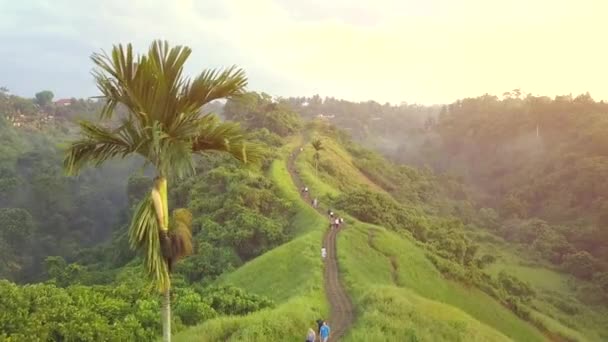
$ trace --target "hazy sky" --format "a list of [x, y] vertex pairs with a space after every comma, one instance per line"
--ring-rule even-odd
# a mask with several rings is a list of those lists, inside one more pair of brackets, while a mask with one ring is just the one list
[[608, 99], [608, 0], [424, 0], [379, 0], [367, 1], [345, 0], [202, 0], [94, 0], [0, 0], [0, 83], [19, 95], [30, 96], [42, 89], [54, 90], [56, 97], [81, 97], [97, 95], [90, 72], [92, 66], [89, 57], [92, 52], [110, 48], [114, 42], [133, 42], [138, 49], [144, 50], [153, 39], [160, 38], [192, 47], [194, 51], [187, 68], [193, 75], [204, 68], [236, 64], [246, 69], [250, 79], [250, 89], [281, 96], [317, 94], [355, 100], [368, 100], [432, 104], [451, 102], [459, 98], [489, 93], [498, 95], [516, 88], [535, 94], [549, 95], [590, 92], [595, 99]]

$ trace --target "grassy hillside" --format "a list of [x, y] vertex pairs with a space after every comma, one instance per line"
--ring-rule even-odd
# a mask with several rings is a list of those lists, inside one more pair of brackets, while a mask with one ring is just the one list
[[[380, 227], [360, 223], [349, 216], [347, 228], [339, 235], [338, 252], [343, 276], [354, 297], [359, 315], [359, 319], [347, 339], [354, 341], [368, 340], [373, 341], [395, 340], [394, 336], [410, 336], [410, 340], [478, 340], [482, 341], [508, 339], [531, 341], [543, 341], [543, 335], [530, 324], [521, 320], [506, 308], [484, 293], [444, 279], [425, 255], [425, 251], [412, 240]], [[298, 164], [300, 173], [310, 187], [313, 194], [321, 194], [321, 198], [330, 198], [340, 192], [357, 187], [365, 187], [378, 191], [378, 187], [357, 170], [346, 151], [338, 143], [327, 137], [323, 137], [324, 148], [321, 159], [329, 161], [339, 160], [333, 175], [323, 170], [317, 178], [313, 168], [312, 149], [308, 146]], [[417, 322], [416, 317], [422, 317]]]
[[245, 317], [222, 317], [208, 321], [201, 325], [178, 334], [174, 337], [174, 341], [272, 341], [301, 339], [306, 330], [320, 317], [326, 317], [328, 309], [323, 286], [322, 262], [319, 256], [319, 250], [325, 221], [311, 208], [301, 201], [288, 173], [285, 160], [275, 160], [268, 175], [275, 183], [281, 186], [282, 195], [292, 201], [299, 211], [291, 223], [293, 231], [300, 233], [297, 238], [247, 263], [235, 271], [219, 279], [218, 283], [238, 286], [250, 292], [266, 296], [274, 300], [277, 304], [275, 308], [260, 311]]
[[[531, 255], [528, 251], [512, 247], [509, 243], [497, 238], [488, 239], [492, 244], [475, 236], [480, 232], [472, 231], [471, 237], [481, 245], [478, 255], [492, 254], [497, 256], [497, 261], [483, 271], [496, 278], [502, 270], [530, 285], [535, 292], [532, 301], [522, 306], [531, 313], [526, 321], [540, 327], [544, 332], [544, 338], [578, 341], [603, 341], [607, 339], [608, 311], [596, 299], [593, 284], [577, 279], [566, 273], [557, 271], [545, 262]], [[454, 282], [440, 281], [438, 272], [429, 272], [433, 267], [426, 258], [417, 258], [413, 256], [422, 244], [404, 234], [396, 234], [391, 231], [373, 230], [355, 225], [361, 231], [358, 243], [346, 248], [339, 248], [341, 253], [347, 253], [352, 249], [357, 250], [357, 255], [352, 265], [360, 267], [360, 277], [351, 283], [361, 286], [365, 277], [374, 274], [379, 275], [374, 282], [380, 279], [390, 279], [393, 283], [413, 289], [423, 296], [455, 306], [511, 337], [516, 340], [527, 340], [543, 338], [529, 323], [524, 323], [504, 307], [483, 292], [466, 287]], [[361, 268], [367, 257], [372, 260], [381, 256], [372, 254], [362, 257], [362, 242], [366, 236], [370, 245], [386, 259], [384, 268], [377, 268], [377, 261], [371, 261], [367, 269]], [[340, 183], [322, 174], [318, 177], [323, 181], [318, 190], [333, 193]], [[324, 136], [324, 144], [333, 146], [332, 150], [340, 147], [340, 144]], [[299, 165], [304, 168], [311, 168], [312, 158], [307, 161], [301, 160]], [[369, 183], [365, 181], [351, 187], [365, 187]], [[332, 158], [334, 153], [329, 149], [325, 157]], [[346, 238], [351, 231], [346, 231], [341, 237]], [[315, 179], [310, 179], [311, 184], [316, 185]], [[355, 173], [356, 169], [344, 172]], [[340, 254], [343, 259], [349, 255]], [[343, 164], [343, 168], [353, 165]]]
[[[360, 222], [342, 212], [348, 224], [338, 236], [338, 253], [341, 276], [357, 310], [356, 323], [343, 340], [350, 341], [541, 341], [546, 340], [601, 341], [603, 337], [600, 327], [604, 319], [597, 312], [580, 305], [573, 321], [567, 323], [567, 317], [552, 304], [545, 294], [573, 296], [568, 278], [562, 274], [543, 267], [526, 265], [506, 244], [494, 246], [482, 243], [482, 250], [490, 248], [499, 253], [498, 261], [486, 270], [495, 275], [504, 270], [530, 283], [540, 295], [529, 304], [530, 316], [528, 320], [523, 320], [498, 301], [475, 287], [447, 279], [426, 256], [431, 252], [423, 244], [407, 234], [395, 232], [380, 226]], [[287, 172], [285, 160], [277, 160], [272, 165], [269, 176], [281, 189], [281, 195], [293, 202], [298, 211], [289, 228], [297, 234], [295, 239], [256, 258], [235, 271], [220, 278], [217, 283], [235, 285], [253, 293], [266, 296], [275, 300], [277, 306], [242, 317], [219, 317], [177, 335], [175, 341], [299, 340], [317, 317], [327, 317], [329, 309], [324, 295], [322, 266], [318, 251], [327, 221], [301, 200]], [[330, 138], [323, 137], [324, 149], [321, 153], [321, 171], [315, 172], [312, 147], [307, 144], [295, 165], [313, 195], [320, 197], [322, 207], [331, 206], [333, 198], [354, 188], [366, 188], [380, 192], [384, 192], [356, 168], [348, 152]], [[295, 140], [286, 149], [294, 148], [299, 143]], [[543, 326], [543, 333], [534, 324]]]
[[[361, 320], [352, 332], [350, 340], [357, 341], [369, 331], [370, 325], [367, 320], [384, 321], [384, 325], [373, 326], [377, 333], [388, 331], [397, 336], [404, 317], [425, 317], [418, 324], [413, 326], [411, 335], [423, 340], [477, 340], [482, 341], [507, 339], [506, 336], [518, 341], [542, 341], [543, 337], [534, 327], [520, 319], [492, 298], [477, 289], [469, 288], [443, 278], [432, 263], [426, 258], [424, 250], [411, 241], [383, 228], [355, 222], [347, 227], [340, 236], [339, 254], [347, 282], [355, 295], [361, 316]], [[387, 293], [394, 298], [390, 306], [399, 312], [408, 313], [404, 315], [381, 310], [387, 300]], [[384, 312], [382, 320], [376, 317]]]

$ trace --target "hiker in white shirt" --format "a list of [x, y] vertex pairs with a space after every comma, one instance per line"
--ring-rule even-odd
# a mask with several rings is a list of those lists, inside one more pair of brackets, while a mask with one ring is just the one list
[[325, 259], [327, 255], [327, 252], [325, 247], [322, 247], [321, 251], [321, 255], [323, 259]]

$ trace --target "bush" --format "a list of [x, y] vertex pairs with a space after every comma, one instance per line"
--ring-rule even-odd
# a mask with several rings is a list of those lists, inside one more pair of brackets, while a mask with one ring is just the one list
[[[40, 284], [20, 286], [0, 279], [0, 313], [11, 313], [0, 316], [0, 340], [30, 341], [34, 336], [42, 341], [53, 340], [60, 341], [152, 341], [160, 331], [160, 322], [158, 315], [160, 306], [158, 300], [144, 297], [137, 285], [127, 289], [118, 285], [110, 287], [102, 286], [87, 287], [83, 286], [72, 286], [65, 288], [59, 288], [51, 284]], [[135, 300], [138, 296], [142, 299]]]
[[530, 311], [525, 306], [522, 302], [521, 299], [511, 296], [509, 296], [505, 301], [505, 303], [516, 315], [525, 320], [530, 320]]
[[181, 320], [186, 325], [195, 325], [213, 317], [217, 316], [217, 312], [212, 308], [210, 307], [208, 303], [204, 301], [200, 295], [191, 289], [185, 289], [180, 291], [176, 297], [174, 308], [174, 312]]
[[566, 255], [563, 265], [564, 269], [571, 273], [580, 278], [589, 280], [591, 278], [598, 268], [598, 264], [594, 257], [585, 251], [580, 251], [573, 254]]
[[494, 255], [488, 254], [484, 254], [481, 258], [477, 260], [477, 264], [479, 268], [482, 268], [487, 266], [495, 262], [496, 261], [496, 257]]
[[210, 287], [201, 291], [202, 296], [207, 303], [216, 311], [224, 315], [243, 315], [266, 308], [273, 307], [274, 305], [273, 301], [265, 297], [254, 294], [249, 294], [239, 288], [231, 286], [216, 286], [214, 287]]
[[564, 299], [556, 297], [550, 296], [551, 297], [547, 297], [547, 301], [551, 303], [554, 307], [560, 310], [569, 315], [574, 315], [578, 313], [579, 313], [579, 308], [577, 304], [567, 299]]
[[503, 271], [501, 271], [498, 276], [498, 281], [500, 285], [509, 295], [517, 297], [522, 300], [527, 302], [536, 294], [531, 287], [526, 283], [511, 275], [510, 275]]

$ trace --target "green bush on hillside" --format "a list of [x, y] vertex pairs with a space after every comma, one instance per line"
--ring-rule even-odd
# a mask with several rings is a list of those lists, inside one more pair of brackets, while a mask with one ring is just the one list
[[266, 297], [254, 294], [250, 294], [239, 288], [232, 286], [212, 286], [199, 291], [205, 302], [207, 302], [214, 310], [223, 315], [243, 315], [266, 308], [274, 307], [274, 302]]

